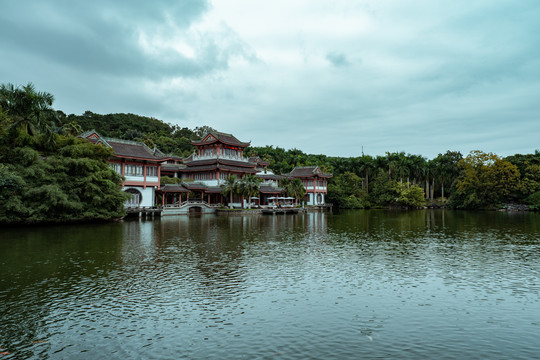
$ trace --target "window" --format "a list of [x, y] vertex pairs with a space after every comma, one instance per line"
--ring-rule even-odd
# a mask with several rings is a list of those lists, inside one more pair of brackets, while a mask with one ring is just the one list
[[125, 175], [128, 176], [143, 176], [143, 167], [142, 165], [138, 165], [126, 164], [125, 167]]
[[109, 163], [109, 167], [115, 171], [116, 173], [121, 175], [121, 168], [122, 168], [121, 164], [117, 163]]
[[147, 169], [147, 176], [152, 176], [157, 177], [158, 175], [158, 168], [155, 166], [149, 166], [145, 169]]
[[142, 195], [140, 191], [136, 189], [130, 188], [125, 190], [125, 192], [131, 195], [129, 199], [124, 203], [125, 207], [138, 207], [142, 201]]
[[313, 187], [313, 180], [308, 180], [307, 183], [308, 188], [309, 187]]
[[236, 150], [225, 148], [224, 151], [226, 156], [234, 157], [238, 156], [238, 154]]
[[200, 173], [195, 173], [193, 177], [195, 181], [196, 180], [210, 180], [214, 179], [214, 174], [212, 173], [207, 172], [204, 172]]

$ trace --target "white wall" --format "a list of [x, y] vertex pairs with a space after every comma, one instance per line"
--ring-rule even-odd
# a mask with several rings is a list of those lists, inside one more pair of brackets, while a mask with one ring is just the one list
[[143, 187], [133, 186], [127, 186], [122, 190], [125, 191], [129, 189], [134, 189], [138, 190], [141, 194], [142, 199], [140, 203], [139, 204], [140, 207], [150, 207], [155, 205], [155, 188], [150, 186], [145, 189]]

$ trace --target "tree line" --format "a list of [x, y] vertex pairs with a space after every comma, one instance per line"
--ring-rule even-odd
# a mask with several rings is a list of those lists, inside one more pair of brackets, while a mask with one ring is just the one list
[[[76, 137], [84, 131], [94, 129], [105, 136], [141, 141], [166, 153], [186, 157], [194, 151], [191, 141], [201, 138], [205, 133], [215, 129], [202, 125], [193, 129], [167, 124], [160, 120], [133, 114], [114, 114], [102, 115], [86, 111], [82, 115], [66, 114], [52, 107], [54, 96], [48, 93], [37, 91], [31, 83], [22, 87], [4, 83], [0, 88], [0, 221], [5, 223], [105, 219], [123, 216], [122, 205], [127, 195], [120, 191], [121, 178], [107, 166], [110, 150], [94, 146]], [[327, 201], [341, 208], [408, 207], [419, 207], [432, 203], [441, 204], [458, 209], [473, 209], [496, 208], [506, 203], [526, 204], [533, 210], [540, 210], [540, 152], [501, 157], [496, 154], [474, 151], [465, 156], [456, 151], [447, 151], [430, 160], [420, 155], [395, 152], [377, 156], [365, 155], [354, 157], [332, 157], [320, 154], [307, 154], [298, 149], [264, 146], [245, 149], [248, 156], [258, 156], [270, 163], [269, 167], [275, 174], [287, 174], [296, 166], [318, 165], [324, 172], [334, 174], [329, 181]], [[301, 198], [299, 188], [282, 182], [287, 194]]]

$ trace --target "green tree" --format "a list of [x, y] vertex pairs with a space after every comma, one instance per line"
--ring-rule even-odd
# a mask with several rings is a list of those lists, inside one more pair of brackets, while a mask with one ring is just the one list
[[12, 138], [17, 139], [19, 144], [31, 143], [34, 137], [40, 134], [45, 134], [45, 143], [50, 146], [54, 145], [55, 135], [50, 129], [57, 117], [57, 113], [53, 110], [52, 105], [54, 98], [50, 93], [37, 91], [32, 83], [22, 86], [17, 86], [9, 83], [0, 85], [0, 106], [12, 122], [11, 129]]
[[414, 185], [409, 186], [409, 184], [399, 184], [399, 196], [397, 202], [401, 206], [417, 208], [424, 206], [425, 202], [423, 189], [418, 186]]
[[121, 178], [108, 165], [108, 159], [111, 155], [110, 149], [92, 144], [84, 140], [59, 136], [57, 144], [47, 155], [27, 146], [10, 148], [0, 167], [0, 223], [11, 223], [70, 222], [74, 221], [107, 220], [121, 217], [125, 214], [123, 204], [128, 195], [121, 191]]
[[520, 182], [520, 173], [516, 166], [492, 153], [486, 153], [478, 150], [472, 152], [465, 158], [460, 161], [461, 174], [457, 182], [455, 193], [451, 200], [453, 206], [459, 208], [479, 208], [493, 206], [507, 199], [511, 193], [519, 188]]
[[366, 208], [370, 207], [367, 190], [363, 189], [363, 179], [353, 172], [346, 172], [346, 173], [338, 175], [331, 179], [328, 185], [328, 201], [334, 204], [340, 208]]
[[254, 175], [248, 173], [240, 182], [240, 192], [247, 196], [248, 202], [248, 208], [251, 208], [251, 198], [259, 193], [260, 182], [261, 184], [262, 180]]
[[239, 189], [239, 183], [237, 177], [234, 175], [229, 175], [221, 186], [222, 190], [222, 194], [225, 196], [229, 196], [229, 207], [232, 208], [233, 199], [233, 195], [238, 193]]
[[375, 177], [372, 181], [369, 195], [371, 203], [377, 206], [386, 206], [395, 204], [400, 196], [399, 185], [395, 180], [393, 180], [385, 170], [381, 168], [378, 172]]
[[296, 178], [292, 180], [291, 185], [290, 185], [293, 196], [294, 196], [296, 205], [298, 205], [299, 200], [303, 199], [306, 193], [306, 190], [301, 180], [297, 178]]

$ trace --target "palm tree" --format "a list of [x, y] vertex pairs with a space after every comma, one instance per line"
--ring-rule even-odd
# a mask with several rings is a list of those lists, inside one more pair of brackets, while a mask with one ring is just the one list
[[281, 178], [278, 183], [279, 187], [283, 188], [285, 191], [286, 196], [292, 196], [293, 194], [292, 180], [291, 178], [287, 178], [283, 177], [285, 178]]
[[52, 105], [54, 98], [50, 93], [36, 91], [33, 84], [29, 83], [25, 86], [17, 87], [10, 83], [0, 85], [0, 105], [13, 122], [11, 128], [20, 132], [24, 135], [36, 136], [41, 133], [44, 133], [48, 142], [54, 141], [54, 135], [51, 130], [51, 126], [57, 117], [57, 113], [53, 110]]
[[403, 183], [403, 179], [406, 175], [407, 179], [407, 183], [409, 183], [410, 169], [410, 158], [403, 152], [401, 152], [397, 154], [397, 159], [396, 161], [400, 178], [400, 183]]
[[295, 198], [295, 204], [298, 205], [298, 200], [303, 198], [305, 196], [306, 190], [301, 180], [297, 178], [292, 179], [290, 178], [282, 178], [279, 182], [280, 187], [284, 188], [286, 195]]
[[251, 198], [259, 193], [259, 187], [262, 180], [254, 175], [250, 174], [248, 174], [241, 180], [240, 185], [241, 192], [248, 197], [248, 208], [251, 208]]
[[236, 176], [234, 175], [229, 175], [225, 180], [223, 184], [221, 185], [222, 189], [222, 194], [225, 196], [229, 195], [229, 207], [232, 208], [233, 196], [233, 194], [237, 193], [239, 188], [239, 183]]
[[297, 178], [296, 178], [290, 182], [290, 188], [295, 198], [295, 204], [298, 205], [298, 201], [299, 199], [303, 199], [306, 193], [306, 190], [301, 180]]
[[62, 126], [62, 133], [67, 136], [70, 136], [75, 137], [83, 132], [82, 128], [77, 122], [73, 121], [71, 122], [66, 124]]

